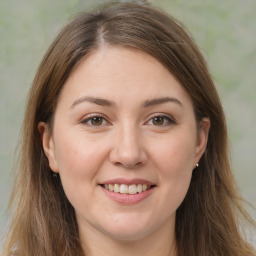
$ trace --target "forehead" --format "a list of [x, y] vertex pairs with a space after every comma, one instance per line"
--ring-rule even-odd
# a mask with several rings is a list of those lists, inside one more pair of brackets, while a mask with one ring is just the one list
[[182, 86], [165, 66], [153, 57], [141, 51], [120, 47], [113, 47], [105, 46], [93, 51], [84, 58], [74, 69], [68, 78], [61, 93], [59, 100], [62, 101], [68, 98], [73, 100], [79, 96], [92, 96], [96, 95], [105, 98], [110, 98], [114, 101], [133, 101], [152, 98], [169, 96], [181, 98], [191, 104], [191, 100], [189, 96], [185, 91]]

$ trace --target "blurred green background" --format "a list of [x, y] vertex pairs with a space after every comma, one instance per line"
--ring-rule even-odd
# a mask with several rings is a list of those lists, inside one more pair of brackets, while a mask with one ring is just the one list
[[[256, 206], [256, 97], [256, 0], [248, 0], [152, 0], [151, 2], [167, 11], [183, 23], [193, 36], [207, 60], [211, 73], [221, 96], [226, 114], [230, 136], [230, 142], [233, 168], [241, 193], [252, 205]], [[78, 11], [84, 10], [106, 1], [71, 0], [0, 0], [0, 133], [0, 236], [3, 236], [7, 220], [7, 216], [3, 213], [6, 208], [13, 178], [12, 173], [16, 147], [19, 143], [19, 137], [25, 106], [27, 94], [30, 87], [38, 65], [45, 51], [62, 26], [68, 22]], [[250, 209], [251, 213], [256, 220], [255, 210]]]

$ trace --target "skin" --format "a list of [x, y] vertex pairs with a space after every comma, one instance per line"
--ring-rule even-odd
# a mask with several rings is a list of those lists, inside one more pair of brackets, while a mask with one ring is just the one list
[[[39, 130], [42, 135], [44, 149], [52, 171], [59, 173], [65, 193], [75, 210], [81, 238], [85, 248], [90, 251], [90, 255], [175, 255], [175, 213], [187, 193], [193, 170], [205, 150], [210, 123], [206, 117], [197, 125], [195, 119], [192, 102], [189, 96], [175, 78], [162, 64], [152, 57], [139, 51], [123, 48], [104, 46], [88, 55], [75, 68], [66, 82], [58, 100], [54, 118], [52, 134], [47, 124], [39, 122]], [[129, 205], [119, 203], [107, 197], [100, 184], [109, 179], [124, 178], [128, 179], [139, 178], [145, 179], [156, 186], [147, 198], [137, 203]], [[167, 97], [173, 100], [164, 102], [151, 100]], [[108, 106], [104, 105], [106, 101], [96, 101], [91, 99], [99, 98], [112, 103]], [[93, 122], [91, 117], [102, 117]]]

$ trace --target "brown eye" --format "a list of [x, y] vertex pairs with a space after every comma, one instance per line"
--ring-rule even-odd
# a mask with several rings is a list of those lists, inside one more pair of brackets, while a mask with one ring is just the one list
[[101, 117], [95, 117], [91, 118], [91, 125], [98, 126], [102, 125], [103, 122], [103, 118]]
[[159, 116], [155, 116], [150, 119], [148, 123], [149, 124], [155, 126], [166, 126], [171, 125], [176, 123], [168, 116], [164, 116], [160, 115]]
[[155, 125], [163, 125], [165, 121], [165, 118], [163, 117], [155, 117], [152, 119], [152, 123]]
[[106, 119], [100, 116], [93, 116], [95, 117], [90, 117], [82, 121], [81, 123], [87, 126], [102, 126], [107, 124], [107, 121], [105, 120]]

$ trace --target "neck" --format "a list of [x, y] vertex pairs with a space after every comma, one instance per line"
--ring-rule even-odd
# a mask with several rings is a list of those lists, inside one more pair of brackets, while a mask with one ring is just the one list
[[164, 223], [160, 229], [149, 235], [140, 239], [129, 241], [119, 240], [109, 236], [95, 229], [87, 224], [82, 228], [80, 228], [80, 235], [82, 243], [86, 256], [130, 256], [130, 255], [137, 256], [156, 256], [154, 255], [163, 256], [177, 256], [176, 248], [176, 244], [174, 232], [174, 227], [173, 223]]

